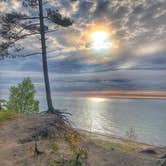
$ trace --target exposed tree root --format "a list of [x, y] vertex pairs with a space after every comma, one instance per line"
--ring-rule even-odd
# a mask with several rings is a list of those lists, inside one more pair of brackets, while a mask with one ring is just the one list
[[64, 112], [67, 111], [65, 109], [61, 110], [60, 109], [56, 109], [52, 107], [53, 108], [50, 108], [46, 111], [40, 113], [45, 114], [52, 114], [57, 115], [58, 121], [61, 125], [69, 125], [70, 127], [71, 123], [69, 119], [68, 116], [72, 116], [72, 114], [68, 112]]

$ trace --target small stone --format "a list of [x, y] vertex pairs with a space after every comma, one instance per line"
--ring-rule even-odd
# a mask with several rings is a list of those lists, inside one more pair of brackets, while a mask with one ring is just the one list
[[151, 149], [148, 149], [140, 151], [140, 153], [152, 154], [153, 155], [157, 154], [155, 150]]

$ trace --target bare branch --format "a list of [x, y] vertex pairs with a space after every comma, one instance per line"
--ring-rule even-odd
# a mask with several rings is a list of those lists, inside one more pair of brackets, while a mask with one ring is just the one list
[[[19, 18], [14, 18], [17, 20], [39, 20], [39, 17], [21, 17]], [[48, 19], [48, 17], [44, 17], [42, 18]]]
[[[20, 17], [22, 18], [18, 18], [18, 20], [28, 20], [39, 19], [39, 17]], [[16, 17], [16, 19], [17, 19], [17, 18]]]
[[43, 53], [39, 52], [34, 52], [36, 53], [32, 53], [23, 55], [17, 55], [20, 57], [26, 57], [36, 55], [41, 55]]
[[44, 33], [50, 33], [55, 32], [59, 29], [55, 29], [53, 30], [49, 30]]
[[38, 6], [38, 0], [24, 0], [22, 3], [24, 7], [26, 7], [37, 8]]
[[22, 27], [22, 31], [21, 29], [17, 34], [17, 35], [24, 31], [25, 30], [29, 29], [28, 30], [33, 26], [38, 25], [40, 24], [38, 23], [33, 23], [35, 24], [31, 24], [25, 25], [26, 26]]
[[[12, 58], [19, 58], [23, 57], [21, 58], [32, 56], [39, 55], [43, 54], [40, 52], [35, 52], [33, 53], [21, 55], [20, 55], [16, 54], [18, 55], [13, 54], [9, 54], [7, 58], [11, 59]], [[0, 58], [0, 60], [3, 60], [4, 59], [1, 55]]]
[[40, 34], [39, 32], [35, 32], [33, 33], [29, 33], [28, 35], [28, 33], [18, 37], [20, 38], [17, 40], [17, 41], [25, 38], [30, 36]]

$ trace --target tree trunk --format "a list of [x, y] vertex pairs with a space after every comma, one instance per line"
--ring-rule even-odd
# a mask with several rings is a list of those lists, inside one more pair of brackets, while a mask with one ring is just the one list
[[47, 57], [46, 48], [45, 35], [44, 22], [43, 11], [43, 7], [42, 0], [38, 0], [39, 4], [39, 9], [40, 25], [40, 32], [41, 38], [42, 54], [43, 69], [44, 77], [45, 84], [46, 96], [48, 108], [48, 112], [54, 112], [54, 110], [51, 97], [51, 92], [49, 80], [48, 70]]

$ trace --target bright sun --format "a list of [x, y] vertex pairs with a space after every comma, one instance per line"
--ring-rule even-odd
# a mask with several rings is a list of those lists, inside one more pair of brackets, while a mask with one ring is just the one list
[[97, 32], [93, 32], [91, 35], [91, 47], [94, 49], [99, 50], [103, 49], [107, 49], [111, 48], [112, 44], [110, 37], [108, 33], [103, 31], [95, 31]]

